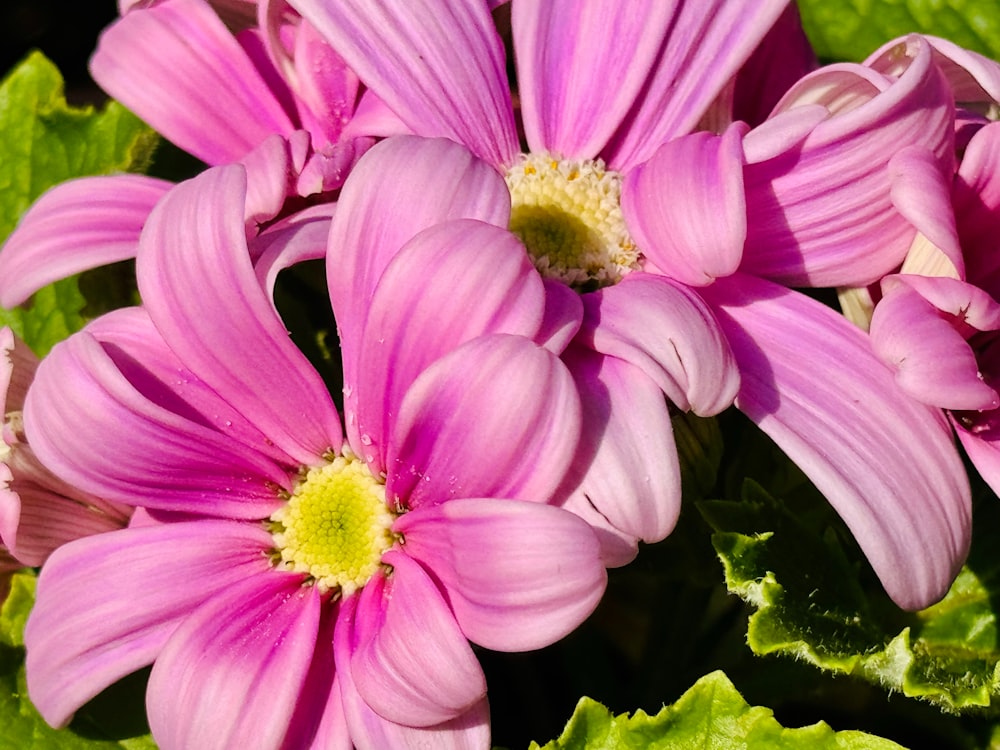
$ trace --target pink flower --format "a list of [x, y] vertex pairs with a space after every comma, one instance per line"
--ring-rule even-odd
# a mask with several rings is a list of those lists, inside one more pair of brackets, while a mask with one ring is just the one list
[[2, 441], [0, 447], [0, 538], [5, 562], [14, 559], [21, 566], [36, 567], [42, 565], [55, 548], [77, 538], [123, 528], [127, 523], [132, 509], [80, 490], [61, 480], [41, 464], [24, 436], [22, 414], [25, 397], [37, 366], [37, 358], [8, 327], [0, 328], [0, 414], [2, 418]]
[[[915, 38], [868, 65], [831, 66], [807, 75], [782, 97], [771, 116], [753, 130], [738, 121], [720, 133], [696, 132], [702, 123], [728, 124], [723, 102], [738, 100], [732, 87], [786, 2], [636, 4], [511, 1], [519, 111], [511, 103], [502, 45], [485, 6], [426, 0], [377, 8], [368, 3], [291, 1], [413, 133], [457, 141], [504, 176], [509, 191], [495, 200], [512, 205], [508, 225], [520, 236], [548, 285], [551, 309], [583, 305], [583, 321], [562, 356], [577, 380], [585, 410], [584, 444], [562, 502], [599, 528], [606, 562], [621, 565], [633, 557], [638, 540], [655, 541], [671, 532], [681, 493], [664, 395], [678, 408], [712, 416], [734, 401], [800, 465], [843, 515], [894, 600], [908, 608], [922, 607], [944, 594], [966, 553], [969, 535], [968, 480], [941, 415], [902, 394], [859, 333], [823, 306], [780, 285], [868, 284], [899, 264], [916, 232], [892, 201], [893, 191], [911, 186], [891, 169], [892, 158], [905, 147], [946, 165], [953, 159], [955, 104], [932, 58], [932, 47]], [[416, 196], [449, 188], [430, 173], [408, 192]], [[923, 446], [899, 446], [895, 433], [922, 434]], [[402, 155], [382, 168], [389, 175], [407, 174]], [[341, 211], [359, 213], [344, 190]], [[338, 254], [337, 217], [328, 252]], [[528, 149], [521, 155], [518, 114]], [[933, 550], [914, 561], [914, 547]], [[409, 141], [411, 154], [425, 148]]]
[[74, 542], [56, 551], [40, 575], [37, 601], [26, 628], [28, 686], [33, 702], [51, 724], [64, 725], [79, 706], [113, 681], [152, 661], [147, 704], [152, 733], [161, 747], [490, 747], [484, 677], [467, 639], [493, 650], [526, 650], [546, 645], [568, 633], [594, 609], [607, 581], [593, 532], [579, 517], [546, 503], [560, 484], [580, 440], [580, 402], [570, 377], [556, 356], [528, 339], [544, 337], [544, 290], [513, 235], [486, 222], [473, 175], [455, 185], [455, 193], [366, 218], [365, 247], [406, 246], [391, 258], [360, 254], [381, 272], [366, 278], [367, 295], [346, 308], [333, 298], [338, 324], [353, 348], [345, 365], [345, 393], [353, 393], [346, 441], [337, 411], [319, 375], [291, 343], [261, 283], [268, 275], [252, 265], [243, 218], [247, 182], [240, 166], [216, 168], [176, 188], [156, 207], [141, 237], [137, 271], [145, 308], [112, 312], [56, 347], [40, 366], [25, 408], [26, 429], [41, 458], [65, 479], [102, 495], [145, 507], [149, 517], [125, 530]]
[[[363, 133], [347, 131], [360, 96], [357, 77], [307, 23], [290, 11], [280, 12], [276, 4], [263, 4], [258, 11], [267, 15], [267, 34], [255, 25], [231, 31], [206, 0], [164, 0], [131, 9], [104, 32], [91, 62], [91, 74], [111, 94], [168, 139], [209, 165], [244, 163], [250, 174], [247, 219], [263, 224], [302, 205], [304, 197], [316, 201], [340, 186], [354, 162], [373, 141]], [[74, 179], [51, 189], [29, 210], [0, 253], [0, 303], [11, 308], [48, 283], [96, 266], [134, 257], [140, 228], [154, 205], [172, 185], [166, 181], [136, 175], [117, 175]], [[257, 13], [252, 3], [243, 3], [243, 15]]]

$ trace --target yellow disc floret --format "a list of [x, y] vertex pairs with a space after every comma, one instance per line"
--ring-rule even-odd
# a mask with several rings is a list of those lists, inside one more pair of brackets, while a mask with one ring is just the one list
[[384, 485], [372, 475], [366, 464], [351, 455], [337, 457], [327, 464], [309, 469], [296, 486], [288, 502], [271, 516], [278, 566], [284, 569], [306, 574], [323, 590], [336, 590], [346, 597], [363, 586], [379, 568], [381, 555], [393, 544], [394, 536], [390, 529], [395, 516], [386, 506]]
[[620, 206], [621, 178], [619, 173], [606, 169], [602, 160], [577, 161], [557, 158], [547, 154], [523, 154], [518, 162], [507, 171], [506, 179], [512, 201], [510, 230], [522, 239], [538, 270], [543, 276], [555, 278], [583, 292], [617, 283], [625, 274], [639, 267], [640, 254], [628, 232]]

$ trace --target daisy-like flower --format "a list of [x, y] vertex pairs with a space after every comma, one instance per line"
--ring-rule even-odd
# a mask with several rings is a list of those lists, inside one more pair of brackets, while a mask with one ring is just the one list
[[[709, 416], [735, 402], [801, 466], [843, 515], [893, 599], [909, 609], [923, 606], [943, 595], [968, 551], [970, 492], [962, 465], [940, 413], [913, 402], [897, 388], [862, 336], [827, 308], [785, 287], [871, 283], [899, 264], [916, 232], [891, 198], [911, 185], [889, 168], [894, 154], [908, 146], [946, 165], [953, 159], [954, 102], [926, 44], [916, 38], [867, 66], [834, 66], [806, 75], [757, 128], [736, 121], [718, 133], [697, 131], [702, 123], [728, 123], [719, 102], [738, 101], [733, 83], [787, 3], [544, 2], [511, 0], [511, 19], [519, 109], [512, 104], [501, 42], [485, 4], [420, 0], [404, 4], [290, 0], [404, 124], [419, 136], [446, 136], [491, 165], [506, 182], [510, 227], [523, 239], [537, 271], [547, 278], [552, 307], [582, 305], [582, 324], [562, 356], [578, 381], [589, 429], [564, 503], [600, 529], [606, 561], [621, 565], [635, 554], [637, 540], [656, 541], [670, 532], [679, 509], [680, 489], [665, 394], [674, 407]], [[920, 446], [899, 444], [897, 434], [921, 434]], [[329, 252], [336, 256], [340, 244], [335, 221]], [[444, 189], [430, 174], [420, 191]], [[402, 159], [385, 168], [388, 174], [404, 174]], [[913, 560], [915, 545], [935, 551]]]
[[155, 209], [141, 237], [136, 269], [145, 307], [110, 313], [56, 347], [39, 368], [24, 411], [27, 433], [46, 464], [73, 484], [146, 508], [142, 524], [65, 545], [52, 556], [39, 577], [37, 600], [26, 629], [28, 687], [33, 702], [51, 724], [64, 725], [79, 706], [116, 679], [153, 662], [146, 703], [153, 736], [162, 748], [395, 747], [490, 747], [484, 677], [468, 641], [497, 650], [532, 650], [564, 636], [591, 612], [604, 590], [606, 575], [592, 529], [577, 516], [547, 503], [561, 482], [579, 442], [581, 409], [571, 378], [556, 355], [528, 339], [547, 340], [544, 290], [513, 235], [485, 221], [493, 210], [479, 200], [475, 173], [455, 181], [453, 194], [432, 197], [413, 210], [368, 217], [366, 245], [393, 249], [353, 308], [333, 303], [339, 326], [354, 344], [355, 368], [345, 364], [345, 387], [357, 395], [345, 438], [337, 411], [319, 375], [292, 344], [266, 293], [268, 250], [252, 265], [243, 221], [246, 184], [242, 168], [215, 168], [172, 191]]
[[60, 479], [40, 463], [25, 438], [23, 426], [23, 404], [38, 363], [34, 354], [8, 327], [0, 328], [0, 414], [2, 418], [2, 440], [0, 444], [0, 541], [5, 548], [3, 568], [8, 569], [10, 559], [20, 566], [36, 567], [42, 565], [54, 549], [73, 539], [123, 528], [129, 521], [131, 508], [82, 491]]
[[[163, 0], [123, 9], [124, 15], [104, 31], [90, 65], [93, 77], [108, 92], [172, 142], [209, 165], [244, 163], [250, 175], [247, 219], [264, 224], [340, 187], [354, 162], [374, 142], [368, 137], [347, 132], [360, 96], [358, 78], [308, 23], [275, 3], [223, 3], [236, 28], [230, 29], [206, 0]], [[51, 189], [29, 209], [0, 252], [0, 301], [7, 308], [19, 304], [44, 285], [91, 268], [134, 257], [140, 230], [153, 206], [171, 186], [170, 182], [139, 175], [115, 175], [73, 179]], [[266, 24], [253, 23], [257, 13]]]

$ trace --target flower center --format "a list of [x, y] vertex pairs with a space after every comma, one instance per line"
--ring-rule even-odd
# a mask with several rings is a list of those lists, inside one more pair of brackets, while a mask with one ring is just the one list
[[395, 538], [390, 529], [395, 517], [386, 505], [384, 484], [373, 476], [364, 462], [351, 455], [337, 457], [328, 464], [310, 469], [298, 483], [287, 503], [270, 517], [276, 550], [275, 561], [280, 568], [306, 574], [323, 590], [336, 590], [346, 597], [363, 586], [379, 568], [381, 555], [392, 546]]
[[639, 267], [640, 254], [627, 230], [620, 204], [621, 178], [619, 173], [606, 169], [602, 160], [567, 160], [544, 154], [522, 154], [518, 162], [507, 171], [506, 178], [512, 201], [510, 228], [524, 243], [538, 271], [544, 276], [558, 279], [582, 293], [618, 283], [626, 274]]

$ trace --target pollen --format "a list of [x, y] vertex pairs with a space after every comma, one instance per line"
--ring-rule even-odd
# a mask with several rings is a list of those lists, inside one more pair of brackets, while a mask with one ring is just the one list
[[641, 256], [627, 229], [620, 205], [621, 177], [616, 171], [606, 169], [602, 160], [568, 160], [545, 154], [522, 154], [518, 162], [507, 171], [506, 178], [512, 201], [510, 228], [524, 243], [537, 269], [543, 276], [557, 279], [582, 292], [616, 284], [629, 272], [638, 268]]
[[287, 503], [270, 517], [276, 551], [274, 557], [278, 568], [304, 574], [323, 591], [332, 590], [347, 597], [366, 583], [379, 568], [382, 555], [396, 540], [390, 529], [395, 517], [386, 505], [384, 484], [372, 475], [366, 464], [352, 455], [338, 456], [327, 464], [309, 469], [295, 487]]

